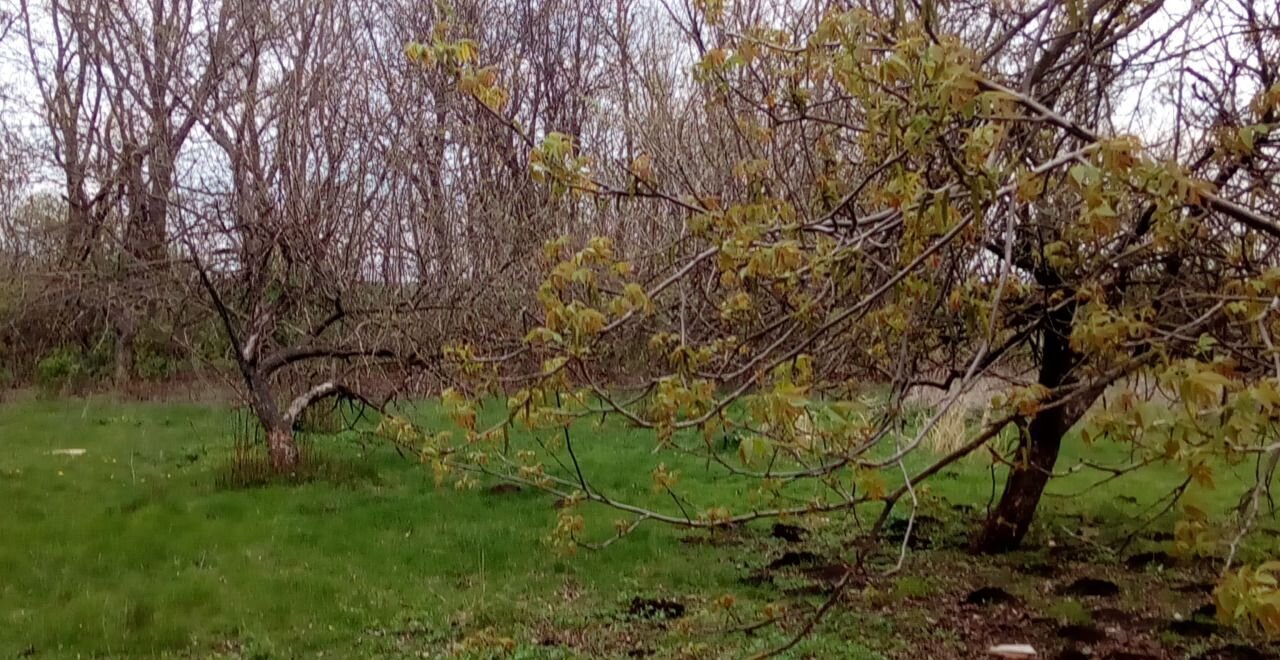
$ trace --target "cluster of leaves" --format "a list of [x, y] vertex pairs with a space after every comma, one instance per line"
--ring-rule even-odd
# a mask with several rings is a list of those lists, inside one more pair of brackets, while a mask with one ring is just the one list
[[1244, 567], [1226, 576], [1214, 592], [1218, 615], [1221, 621], [1230, 624], [1239, 624], [1260, 635], [1273, 638], [1280, 637], [1280, 582], [1277, 577], [1280, 572], [1280, 562], [1271, 561], [1255, 567]]

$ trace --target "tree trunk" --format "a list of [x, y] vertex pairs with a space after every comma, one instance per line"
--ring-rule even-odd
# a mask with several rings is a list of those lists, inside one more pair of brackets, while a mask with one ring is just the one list
[[[1080, 418], [1092, 401], [1074, 401], [1069, 404], [1048, 406], [1055, 401], [1050, 399], [1044, 408], [1034, 414], [1021, 435], [1017, 454], [999, 503], [989, 515], [983, 527], [971, 541], [971, 550], [980, 553], [1003, 553], [1018, 547], [1029, 529], [1058, 457], [1063, 437]], [[1071, 373], [1079, 357], [1070, 347], [1071, 320], [1074, 313], [1074, 306], [1068, 305], [1050, 314], [1043, 333], [1041, 363], [1038, 382], [1051, 390], [1076, 383]]]
[[[120, 319], [117, 323], [117, 344], [115, 348], [114, 373], [114, 381], [116, 385], [121, 386], [127, 385], [132, 381], [135, 361], [135, 325], [131, 319]], [[122, 314], [127, 315], [128, 311], [121, 311]]]
[[116, 295], [117, 300], [108, 301], [107, 320], [115, 335], [112, 379], [117, 386], [128, 386], [134, 378], [135, 357], [135, 345], [138, 332], [139, 316], [130, 306], [126, 294], [122, 292]]
[[279, 474], [292, 472], [299, 466], [300, 454], [291, 422], [279, 409], [266, 376], [242, 363], [242, 369], [249, 392], [252, 408], [266, 432], [267, 445], [273, 471]]
[[1001, 500], [989, 516], [982, 529], [972, 542], [972, 550], [981, 553], [1001, 553], [1016, 549], [1028, 531], [1059, 454], [1062, 438], [1075, 422], [1062, 406], [1036, 414], [1022, 436], [1014, 466], [1007, 480]]
[[[65, 229], [63, 263], [71, 267], [77, 266], [86, 259], [90, 250], [89, 228], [90, 218], [87, 202], [83, 199], [83, 195], [71, 190], [72, 183], [68, 183], [68, 191], [67, 222]], [[68, 181], [72, 180], [69, 174]]]
[[292, 429], [288, 426], [277, 426], [268, 429], [267, 438], [272, 468], [277, 473], [284, 473], [293, 472], [299, 465], [300, 453]]

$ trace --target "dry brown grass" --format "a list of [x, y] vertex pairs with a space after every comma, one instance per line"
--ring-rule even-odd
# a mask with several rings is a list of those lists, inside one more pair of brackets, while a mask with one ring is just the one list
[[949, 454], [964, 445], [968, 439], [968, 427], [967, 422], [968, 412], [963, 406], [953, 405], [937, 422], [930, 430], [924, 440], [925, 446], [935, 453], [941, 455]]

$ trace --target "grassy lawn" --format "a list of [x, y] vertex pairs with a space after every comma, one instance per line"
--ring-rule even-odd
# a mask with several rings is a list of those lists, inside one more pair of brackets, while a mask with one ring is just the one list
[[[356, 465], [344, 482], [238, 489], [218, 489], [215, 476], [231, 451], [229, 410], [213, 405], [122, 403], [108, 399], [24, 400], [0, 405], [0, 597], [0, 657], [418, 657], [452, 653], [482, 657], [510, 650], [513, 657], [596, 657], [638, 652], [659, 657], [737, 657], [778, 645], [803, 621], [747, 633], [732, 630], [753, 622], [770, 603], [804, 609], [823, 602], [821, 590], [804, 590], [804, 576], [745, 580], [791, 547], [770, 535], [768, 525], [714, 538], [650, 524], [602, 551], [559, 558], [545, 541], [558, 514], [551, 497], [529, 492], [456, 491], [435, 488], [429, 471], [381, 445], [364, 445], [352, 434], [316, 440], [325, 453]], [[939, 607], [982, 579], [1005, 585], [1031, 603], [1038, 590], [1010, 572], [1022, 565], [1056, 561], [1054, 547], [1071, 544], [1105, 559], [1114, 542], [1094, 531], [1094, 521], [1136, 516], [1179, 482], [1179, 475], [1161, 469], [1096, 488], [1084, 474], [1058, 480], [1028, 552], [990, 562], [962, 577], [939, 569], [965, 561], [956, 547], [974, 516], [963, 507], [983, 508], [991, 494], [991, 474], [979, 460], [934, 479], [925, 500], [935, 547], [912, 552], [903, 575], [872, 579], [790, 654], [794, 657], [898, 657], [920, 639], [963, 655], [972, 644], [956, 626], [936, 625]], [[595, 486], [619, 498], [654, 502], [647, 475], [657, 461], [648, 435], [619, 427], [580, 429], [576, 446]], [[747, 500], [750, 486], [693, 463], [678, 464], [694, 500]], [[820, 556], [841, 555], [837, 540], [851, 534], [850, 524], [834, 518], [804, 546]], [[680, 603], [686, 612], [669, 620], [631, 607], [635, 597]], [[1199, 502], [1219, 514], [1242, 492], [1224, 473], [1222, 486]], [[1195, 565], [1185, 573], [1127, 576], [1167, 585], [1204, 571]], [[618, 515], [599, 509], [587, 511], [591, 530], [606, 530]], [[1265, 532], [1247, 551], [1254, 558], [1274, 553], [1275, 536]], [[1140, 539], [1125, 552], [1169, 547], [1159, 533]], [[715, 602], [729, 593], [737, 600], [727, 611]], [[1167, 516], [1149, 529], [1168, 532], [1173, 522]], [[1039, 609], [1069, 608], [1050, 596]], [[77, 457], [53, 452], [70, 447], [86, 450]], [[1143, 601], [1141, 587], [1125, 595]]]

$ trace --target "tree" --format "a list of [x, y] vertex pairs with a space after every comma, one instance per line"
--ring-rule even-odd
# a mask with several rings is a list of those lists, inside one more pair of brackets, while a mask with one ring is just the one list
[[[445, 397], [469, 444], [459, 447], [436, 435], [424, 439], [437, 471], [468, 483], [475, 472], [541, 487], [573, 501], [599, 501], [634, 515], [621, 534], [646, 520], [709, 528], [770, 516], [882, 507], [875, 532], [916, 484], [1003, 434], [1014, 436], [1015, 450], [994, 460], [1009, 467], [1002, 498], [973, 539], [976, 552], [1008, 551], [1023, 540], [1070, 431], [1132, 444], [1134, 464], [1095, 467], [1110, 479], [1158, 462], [1181, 466], [1190, 484], [1208, 488], [1218, 462], [1258, 459], [1260, 477], [1239, 520], [1246, 529], [1274, 473], [1280, 448], [1274, 441], [1280, 363], [1275, 363], [1278, 214], [1274, 125], [1280, 103], [1274, 9], [1246, 0], [1222, 8], [1196, 4], [1180, 14], [1153, 3], [1095, 0], [1086, 7], [1050, 1], [1010, 13], [983, 1], [822, 10], [761, 3], [696, 2], [667, 10], [699, 57], [689, 81], [675, 87], [680, 116], [645, 115], [637, 124], [674, 124], [698, 140], [643, 144], [632, 159], [574, 133], [533, 134], [506, 113], [507, 87], [519, 83], [521, 71], [479, 66], [458, 54], [469, 42], [440, 38], [408, 48], [411, 60], [454, 76], [482, 113], [531, 144], [530, 174], [566, 207], [589, 217], [610, 206], [659, 204], [683, 216], [685, 230], [657, 255], [650, 249], [635, 269], [608, 237], [549, 242], [550, 269], [537, 295], [542, 310], [521, 351], [501, 355], [474, 341], [454, 352], [462, 385]], [[676, 496], [673, 476], [659, 464], [652, 479], [675, 498], [677, 511], [645, 510], [594, 488], [581, 470], [555, 473], [556, 451], [516, 456], [504, 430], [521, 424], [543, 434], [594, 414], [612, 414], [655, 433], [659, 450], [697, 455], [735, 475], [759, 479], [777, 507], [734, 511], [734, 502], [691, 515]], [[952, 453], [912, 472], [906, 462], [938, 419], [983, 377], [1010, 383], [985, 424]], [[1117, 102], [1160, 85], [1169, 90], [1162, 125], [1134, 137], [1124, 127], [1145, 117]], [[494, 428], [477, 428], [478, 397], [507, 389], [513, 381], [524, 385], [508, 397], [509, 414]], [[919, 427], [905, 433], [910, 394], [923, 387], [944, 391], [943, 403]], [[619, 393], [616, 365], [642, 350], [653, 364], [640, 386]], [[802, 505], [785, 505], [789, 484], [821, 480], [825, 495]], [[730, 462], [713, 450], [712, 439], [727, 432], [741, 434], [740, 461]], [[859, 402], [868, 382], [889, 383], [889, 395], [874, 411]], [[1183, 404], [1168, 410], [1133, 389], [1154, 383]], [[1191, 58], [1222, 63], [1205, 74], [1167, 64]], [[1087, 425], [1080, 420], [1115, 385], [1122, 388]], [[569, 521], [560, 530], [574, 542], [577, 527]]]
[[228, 3], [153, 0], [142, 6], [129, 2], [94, 2], [96, 28], [83, 31], [82, 38], [91, 39], [93, 71], [100, 79], [98, 85], [108, 95], [109, 125], [103, 144], [114, 181], [116, 214], [121, 220], [118, 274], [120, 293], [111, 299], [108, 314], [117, 334], [115, 382], [126, 383], [133, 377], [135, 339], [143, 318], [155, 319], [158, 297], [148, 292], [163, 285], [160, 276], [169, 263], [169, 227], [177, 185], [176, 172], [184, 146], [205, 113], [233, 53], [228, 46], [234, 13]]
[[249, 403], [265, 430], [273, 466], [280, 472], [294, 471], [300, 458], [293, 429], [308, 406], [333, 396], [361, 399], [360, 376], [392, 364], [425, 363], [404, 343], [404, 324], [415, 321], [423, 300], [406, 289], [397, 254], [376, 243], [377, 224], [389, 208], [385, 173], [379, 170], [377, 126], [386, 114], [373, 96], [353, 92], [364, 88], [354, 9], [335, 2], [306, 2], [243, 8], [230, 48], [246, 55], [232, 64], [217, 91], [217, 111], [199, 117], [228, 173], [192, 191], [183, 224], [185, 251], [195, 265], [200, 286], [228, 336]]

